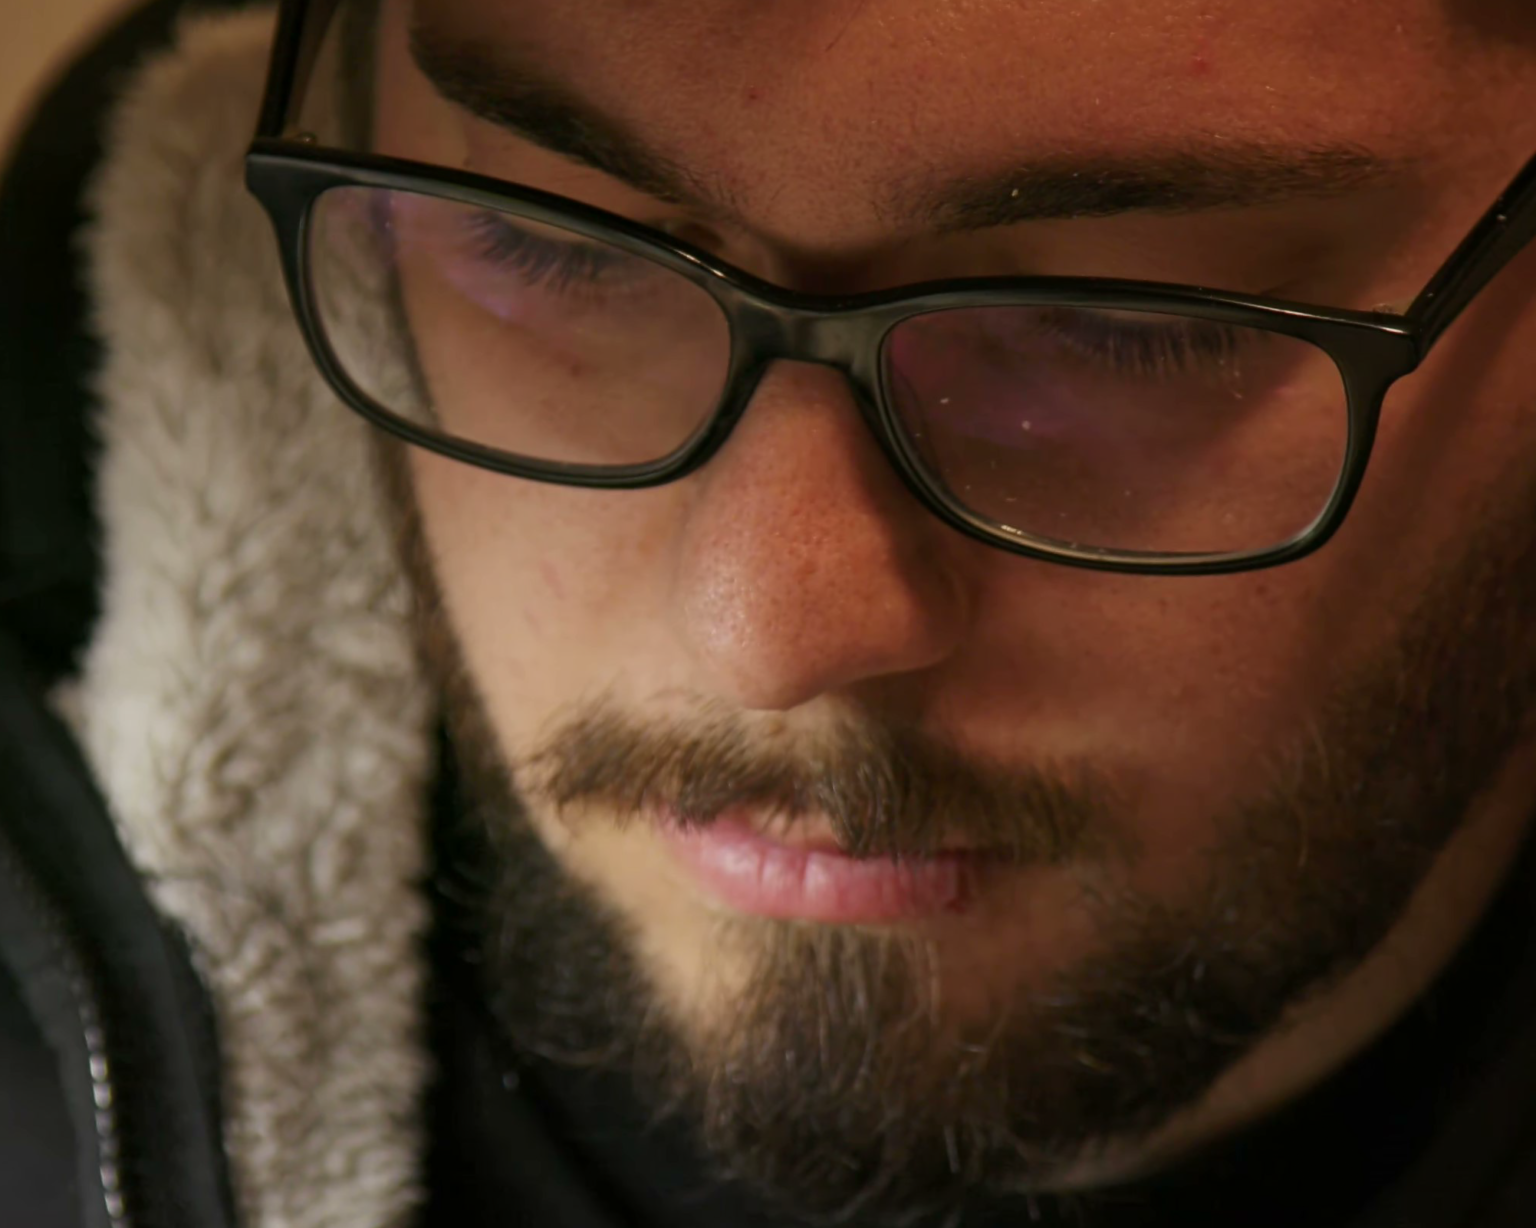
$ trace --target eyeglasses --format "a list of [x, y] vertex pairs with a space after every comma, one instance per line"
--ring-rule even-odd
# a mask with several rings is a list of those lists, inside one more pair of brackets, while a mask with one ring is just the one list
[[595, 488], [642, 488], [674, 481], [702, 467], [730, 436], [771, 362], [786, 360], [828, 365], [844, 374], [875, 440], [913, 495], [959, 532], [1018, 555], [1110, 571], [1169, 574], [1225, 573], [1281, 564], [1317, 550], [1341, 525], [1363, 477], [1386, 390], [1422, 362], [1442, 332], [1536, 233], [1536, 158], [1526, 165], [1402, 315], [1326, 308], [1184, 286], [1080, 277], [968, 278], [832, 300], [783, 290], [628, 219], [532, 188], [393, 158], [328, 149], [292, 132], [296, 98], [314, 61], [325, 4], [291, 0], [283, 6], [258, 132], [247, 156], [247, 182], [274, 222], [293, 306], [320, 371], [350, 408], [396, 436], [454, 459], [521, 478]]

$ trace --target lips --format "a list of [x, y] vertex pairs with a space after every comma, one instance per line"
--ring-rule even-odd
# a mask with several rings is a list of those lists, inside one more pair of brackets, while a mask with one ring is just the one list
[[851, 857], [840, 851], [827, 828], [817, 824], [796, 824], [770, 833], [744, 816], [727, 815], [699, 828], [667, 822], [661, 827], [672, 854], [706, 896], [734, 911], [764, 917], [844, 924], [880, 924], [963, 912], [985, 870], [995, 867], [995, 860], [982, 852], [949, 848], [928, 856], [900, 859]]

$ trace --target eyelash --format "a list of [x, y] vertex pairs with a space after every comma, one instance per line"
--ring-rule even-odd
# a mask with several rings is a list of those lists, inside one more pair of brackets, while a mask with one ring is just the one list
[[622, 254], [591, 244], [561, 242], [537, 237], [495, 214], [482, 212], [466, 218], [466, 228], [476, 245], [475, 256], [522, 275], [529, 287], [545, 286], [561, 293], [578, 293], [614, 279], [613, 274], [634, 262]]
[[1114, 374], [1143, 379], [1168, 378], [1196, 371], [1233, 372], [1244, 349], [1254, 342], [1252, 331], [1207, 321], [1191, 319], [1159, 324], [1134, 323], [1084, 309], [1063, 309], [1042, 314], [1041, 323], [1049, 334], [1082, 357], [1108, 367]]

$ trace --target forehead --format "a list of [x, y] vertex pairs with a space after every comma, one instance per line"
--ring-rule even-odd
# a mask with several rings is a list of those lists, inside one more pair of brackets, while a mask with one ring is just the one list
[[707, 115], [723, 131], [742, 121], [836, 138], [861, 133], [966, 136], [948, 126], [957, 113], [1024, 139], [1074, 133], [1106, 142], [1171, 122], [1234, 133], [1331, 122], [1379, 124], [1411, 95], [1414, 123], [1452, 99], [1433, 92], [1450, 84], [1459, 51], [1478, 49], [1477, 27], [1440, 0], [1085, 0], [521, 0], [417, 0], [417, 19], [493, 44], [517, 62], [555, 73], [616, 110], [657, 104], [695, 125]]
[[1358, 147], [1386, 159], [1409, 154], [1420, 162], [1496, 139], [1499, 85], [1529, 75], [1533, 52], [1465, 17], [1464, 2], [1483, 13], [1504, 7], [1493, 0], [1093, 0], [414, 0], [414, 21], [494, 52], [510, 73], [527, 72], [556, 84], [643, 137], [649, 147], [725, 186], [748, 212], [786, 190], [814, 209], [815, 184], [830, 198], [867, 185], [869, 197], [903, 178], [1068, 152], [1116, 154], [1187, 141]]

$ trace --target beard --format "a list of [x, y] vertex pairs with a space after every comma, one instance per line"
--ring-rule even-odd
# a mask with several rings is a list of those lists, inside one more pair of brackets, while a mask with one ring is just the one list
[[[421, 599], [426, 653], [441, 684], [464, 796], [454, 862], [473, 891], [472, 923], [485, 996], [512, 1047], [559, 1063], [626, 1072], [657, 1117], [687, 1125], [717, 1178], [742, 1182], [787, 1215], [806, 1222], [908, 1224], [955, 1215], [973, 1199], [1048, 1190], [1085, 1159], [1152, 1134], [1283, 1022], [1290, 1008], [1344, 979], [1383, 940], [1473, 805], [1526, 733], [1536, 691], [1536, 491], [1513, 517], [1490, 523], [1473, 550], [1446, 565], [1387, 645], [1340, 681], [1296, 738], [1272, 755], [1264, 784], [1222, 818], [1199, 885], [1172, 902], [1090, 885], [1097, 949], [1036, 987], [998, 990], [980, 1012], [945, 1010], [947, 949], [916, 932], [727, 917], [714, 927], [712, 963], [735, 970], [720, 1009], [684, 1014], [669, 1006], [643, 962], [638, 928], [550, 853], [531, 818], [535, 807], [592, 822], [643, 822], [665, 812], [700, 827], [738, 806], [826, 818], [844, 849], [858, 856], [920, 856], [959, 831], [1021, 866], [1089, 867], [1109, 854], [1114, 797], [1090, 772], [979, 762], [926, 733], [860, 710], [809, 745], [789, 745], [737, 715], [705, 707], [660, 722], [601, 701], [578, 710], [511, 766], [444, 614], [418, 521], [406, 514], [403, 547]], [[412, 503], [399, 456], [387, 463], [400, 508]]]

